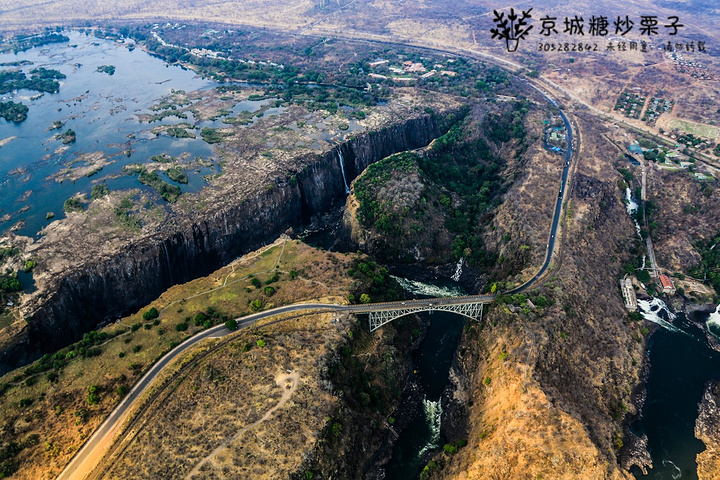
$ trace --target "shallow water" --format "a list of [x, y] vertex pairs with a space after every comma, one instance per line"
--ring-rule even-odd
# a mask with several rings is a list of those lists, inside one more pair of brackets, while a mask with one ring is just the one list
[[[17, 125], [0, 119], [0, 140], [17, 136], [0, 149], [0, 216], [11, 214], [11, 219], [0, 222], [0, 230], [6, 230], [21, 219], [26, 223], [17, 233], [33, 236], [48, 222], [45, 217], [47, 212], [55, 212], [55, 219], [63, 218], [63, 201], [79, 192], [89, 193], [93, 184], [101, 180], [111, 189], [138, 188], [149, 189], [138, 182], [136, 176], [122, 174], [122, 167], [130, 163], [146, 163], [151, 156], [166, 153], [176, 157], [184, 154], [209, 160], [213, 154], [212, 148], [197, 135], [197, 139], [179, 139], [164, 135], [156, 136], [148, 131], [153, 127], [191, 121], [171, 117], [150, 124], [138, 122], [138, 114], [151, 113], [150, 107], [162, 97], [176, 90], [190, 91], [212, 88], [217, 84], [200, 78], [193, 72], [177, 66], [171, 66], [137, 48], [131, 51], [123, 44], [70, 31], [64, 33], [71, 38], [69, 43], [47, 45], [16, 54], [0, 54], [0, 63], [25, 60], [33, 63], [20, 67], [2, 67], [2, 71], [19, 68], [26, 72], [39, 67], [59, 70], [68, 77], [62, 80], [59, 93], [43, 95], [35, 100], [30, 100], [38, 93], [25, 90], [12, 92], [2, 97], [3, 101], [11, 100], [24, 103], [30, 108], [27, 120]], [[112, 163], [91, 177], [82, 177], [74, 182], [66, 180], [61, 183], [49, 177], [74, 164], [79, 154], [103, 151]], [[189, 184], [178, 185], [184, 192], [200, 190], [206, 183], [201, 176], [218, 171], [216, 165], [212, 168], [205, 167], [188, 169]], [[61, 141], [52, 137], [69, 129], [76, 131], [77, 141], [64, 149]], [[112, 65], [117, 68], [113, 76], [95, 70], [102, 65]], [[56, 119], [66, 124], [59, 130], [47, 131]], [[163, 174], [158, 173], [165, 182], [174, 183]], [[132, 148], [132, 156], [128, 158], [123, 152]], [[18, 212], [27, 205], [30, 210]]]

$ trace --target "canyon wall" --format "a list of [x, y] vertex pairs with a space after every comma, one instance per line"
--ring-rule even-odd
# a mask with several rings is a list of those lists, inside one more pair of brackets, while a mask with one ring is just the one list
[[304, 166], [293, 178], [279, 180], [250, 199], [231, 201], [205, 214], [176, 219], [154, 235], [141, 238], [125, 246], [114, 254], [69, 270], [51, 281], [44, 294], [31, 305], [26, 325], [0, 345], [0, 374], [28, 363], [41, 355], [66, 346], [99, 324], [146, 305], [169, 287], [207, 274], [238, 257], [271, 241], [291, 227], [295, 228], [308, 223], [313, 216], [326, 212], [346, 194], [339, 158], [343, 159], [346, 181], [350, 182], [371, 163], [398, 152], [425, 146], [440, 134], [437, 120], [434, 116], [423, 115], [375, 132], [367, 132], [322, 154], [297, 160]]

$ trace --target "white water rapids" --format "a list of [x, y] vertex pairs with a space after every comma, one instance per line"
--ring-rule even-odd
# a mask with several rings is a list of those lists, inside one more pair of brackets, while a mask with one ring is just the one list
[[627, 212], [632, 218], [636, 228], [636, 232], [638, 236], [641, 236], [641, 231], [640, 226], [637, 221], [635, 215], [639, 207], [638, 203], [634, 199], [631, 194], [631, 191], [629, 187], [626, 187], [626, 208]]
[[405, 290], [415, 295], [421, 295], [431, 297], [456, 297], [466, 295], [459, 287], [442, 286], [424, 283], [417, 281], [391, 275], [401, 286]]
[[460, 278], [462, 274], [462, 269], [464, 261], [465, 260], [461, 257], [456, 266], [456, 268], [455, 272], [451, 277], [451, 279], [456, 282], [459, 282]]
[[[677, 316], [671, 312], [663, 301], [658, 298], [654, 297], [651, 301], [645, 300], [637, 300], [638, 308], [644, 319], [653, 323], [657, 324], [666, 329], [675, 333], [688, 334], [671, 323]], [[668, 320], [663, 319], [659, 314], [663, 310], [668, 318]]]
[[707, 330], [720, 341], [720, 303], [716, 308], [714, 312], [710, 314], [708, 319], [706, 323]]
[[440, 438], [442, 411], [441, 400], [433, 401], [423, 398], [423, 413], [431, 430], [431, 434], [427, 442], [417, 454], [418, 458], [421, 458], [426, 452], [440, 447]]

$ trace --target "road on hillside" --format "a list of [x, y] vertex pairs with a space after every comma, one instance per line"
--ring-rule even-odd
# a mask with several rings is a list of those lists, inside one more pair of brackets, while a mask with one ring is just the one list
[[538, 272], [528, 281], [520, 286], [503, 293], [513, 294], [521, 292], [531, 287], [536, 281], [542, 277], [548, 268], [552, 260], [552, 255], [558, 235], [558, 231], [561, 215], [563, 202], [568, 185], [568, 180], [570, 169], [572, 164], [573, 148], [573, 137], [571, 124], [563, 111], [559, 109], [557, 103], [540, 90], [537, 90], [542, 94], [556, 106], [564, 122], [567, 133], [567, 147], [564, 156], [563, 168], [560, 185], [554, 211], [545, 259], [543, 264]]
[[[111, 444], [118, 430], [128, 418], [133, 403], [145, 392], [160, 373], [164, 369], [175, 359], [205, 339], [221, 337], [231, 333], [223, 324], [202, 331], [186, 340], [166, 354], [146, 372], [108, 417], [81, 448], [59, 476], [57, 480], [82, 479], [91, 473]], [[238, 328], [245, 328], [264, 318], [286, 313], [311, 310], [337, 310], [343, 306], [315, 303], [307, 303], [284, 306], [243, 317], [238, 318]]]

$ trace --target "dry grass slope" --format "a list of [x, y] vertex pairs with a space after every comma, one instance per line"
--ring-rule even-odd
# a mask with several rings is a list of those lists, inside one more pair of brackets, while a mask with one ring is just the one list
[[[104, 478], [131, 478], [140, 479], [171, 478], [244, 478], [263, 479], [286, 478], [301, 467], [305, 455], [312, 451], [337, 399], [323, 389], [321, 378], [327, 355], [333, 351], [347, 328], [347, 321], [331, 324], [332, 315], [327, 314], [240, 333], [228, 346], [206, 358], [184, 377], [177, 380], [178, 385], [156, 401], [149, 412], [142, 417], [141, 426], [135, 428], [136, 434]], [[137, 458], [145, 459], [138, 466]]]
[[[84, 359], [80, 354], [68, 360], [67, 365], [57, 372], [57, 378], [50, 379], [45, 372], [27, 377], [22, 370], [11, 372], [0, 378], [0, 384], [8, 383], [13, 386], [0, 396], [0, 449], [14, 442], [25, 446], [12, 460], [20, 468], [13, 478], [38, 480], [54, 478], [74, 453], [122, 398], [116, 391], [118, 387], [128, 387], [171, 345], [204, 328], [194, 324], [194, 317], [197, 313], [213, 311], [225, 316], [234, 317], [249, 313], [249, 302], [257, 300], [263, 308], [302, 301], [317, 300], [340, 303], [346, 298], [351, 279], [345, 273], [352, 257], [320, 251], [297, 241], [280, 240], [264, 248], [247, 255], [206, 277], [173, 287], [151, 304], [161, 312], [158, 324], [142, 319], [143, 310], [101, 330], [113, 338], [98, 346], [101, 351], [99, 356]], [[272, 378], [278, 373], [273, 370], [273, 374], [253, 388], [265, 389], [270, 397], [275, 396]], [[99, 403], [90, 405], [87, 400], [89, 387], [99, 386]], [[303, 370], [298, 393], [304, 390], [310, 370]], [[76, 350], [64, 349], [61, 353], [63, 357], [77, 354]], [[177, 324], [189, 325], [186, 331], [177, 331]], [[261, 282], [260, 289], [250, 283], [255, 278]], [[261, 350], [257, 348], [249, 358], [256, 358]], [[272, 287], [274, 292], [268, 295], [265, 291], [266, 286]], [[314, 344], [313, 337], [307, 339], [307, 347]], [[279, 279], [266, 285], [276, 273]], [[262, 404], [257, 404], [257, 411], [262, 413]]]

